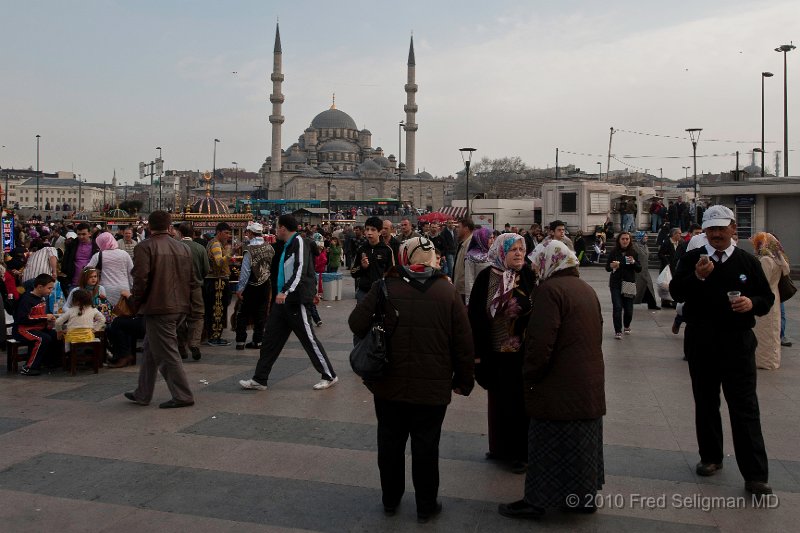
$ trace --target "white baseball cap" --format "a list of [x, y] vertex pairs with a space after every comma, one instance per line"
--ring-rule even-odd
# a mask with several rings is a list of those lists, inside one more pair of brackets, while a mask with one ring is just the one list
[[263, 234], [263, 225], [257, 222], [252, 222], [247, 225], [246, 230], [256, 234]]
[[735, 215], [730, 209], [722, 205], [713, 205], [704, 212], [702, 225], [702, 229], [704, 230], [710, 227], [726, 227], [735, 221]]
[[70, 231], [66, 233], [65, 238], [69, 238], [74, 239], [78, 237], [76, 233], [72, 231]]

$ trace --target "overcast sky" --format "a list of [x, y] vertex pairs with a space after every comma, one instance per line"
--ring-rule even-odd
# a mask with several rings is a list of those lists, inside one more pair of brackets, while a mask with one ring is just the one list
[[[638, 168], [677, 179], [691, 163], [691, 146], [683, 130], [701, 126], [697, 172], [733, 170], [738, 149], [744, 167], [761, 138], [761, 71], [775, 72], [766, 87], [767, 168], [774, 169], [774, 150], [783, 150], [783, 57], [773, 49], [793, 39], [800, 41], [798, 2], [729, 0], [684, 1], [537, 1], [385, 2], [381, 0], [338, 2], [159, 0], [0, 0], [3, 24], [0, 62], [0, 167], [36, 166], [36, 134], [41, 134], [40, 163], [42, 171], [72, 170], [91, 181], [110, 180], [113, 172], [130, 183], [138, 177], [138, 162], [153, 159], [161, 145], [166, 169], [212, 169], [213, 138], [218, 138], [217, 167], [238, 165], [256, 172], [270, 152], [269, 98], [275, 23], [280, 18], [285, 83], [283, 149], [294, 143], [316, 114], [328, 108], [334, 91], [337, 106], [373, 132], [373, 144], [394, 155], [398, 148], [398, 122], [404, 118], [406, 62], [411, 31], [415, 40], [418, 92], [417, 166], [436, 175], [449, 175], [462, 168], [458, 147], [475, 146], [475, 157], [519, 156], [532, 167], [553, 166], [558, 146], [561, 165], [572, 163], [592, 173], [605, 168], [610, 126], [622, 130], [613, 136], [611, 169]], [[800, 50], [789, 53], [790, 174], [800, 176]]]

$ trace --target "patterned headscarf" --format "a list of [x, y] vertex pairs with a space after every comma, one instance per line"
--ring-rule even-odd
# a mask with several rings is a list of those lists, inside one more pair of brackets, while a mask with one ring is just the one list
[[550, 277], [556, 272], [570, 268], [577, 267], [579, 262], [575, 253], [568, 248], [564, 243], [556, 240], [552, 240], [545, 246], [539, 248], [532, 259], [534, 265], [538, 272], [540, 281], [544, 281]]
[[488, 259], [492, 264], [493, 267], [502, 272], [502, 279], [495, 294], [492, 298], [489, 308], [491, 316], [494, 317], [498, 309], [502, 308], [511, 299], [513, 291], [516, 285], [518, 271], [507, 268], [505, 262], [506, 257], [509, 251], [517, 241], [525, 241], [521, 235], [514, 233], [503, 233], [497, 237], [488, 253]]
[[777, 260], [786, 259], [786, 255], [782, 246], [776, 237], [770, 233], [766, 232], [759, 232], [750, 239], [754, 247], [755, 254], [759, 256], [767, 256], [772, 257]]
[[644, 231], [637, 231], [634, 235], [633, 239], [637, 242], [643, 244], [647, 236], [646, 232]]
[[98, 247], [101, 251], [112, 250], [119, 248], [116, 240], [115, 240], [113, 235], [109, 232], [104, 232], [99, 234], [96, 238], [96, 243]]
[[479, 263], [484, 263], [489, 261], [488, 257], [489, 249], [489, 241], [494, 233], [489, 228], [483, 227], [475, 230], [472, 234], [465, 257], [468, 261]]

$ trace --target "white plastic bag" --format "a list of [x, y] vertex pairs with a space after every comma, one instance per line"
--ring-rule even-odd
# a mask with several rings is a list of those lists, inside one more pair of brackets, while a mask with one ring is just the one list
[[657, 278], [656, 282], [657, 290], [659, 296], [662, 300], [666, 300], [673, 301], [669, 291], [669, 285], [672, 279], [672, 275], [669, 266], [665, 266]]

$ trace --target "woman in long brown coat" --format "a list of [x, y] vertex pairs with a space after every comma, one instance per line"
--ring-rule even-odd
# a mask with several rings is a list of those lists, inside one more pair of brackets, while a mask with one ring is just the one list
[[531, 317], [536, 322], [527, 328], [525, 358], [523, 372], [526, 411], [531, 418], [528, 436], [528, 464], [523, 500], [498, 506], [503, 516], [526, 518], [542, 517], [548, 507], [578, 512], [594, 512], [596, 492], [604, 484], [602, 417], [606, 411], [604, 391], [604, 368], [602, 348], [602, 314], [595, 291], [579, 277], [576, 256], [563, 243], [553, 241], [533, 256], [534, 267], [538, 270], [541, 282], [537, 289]]

